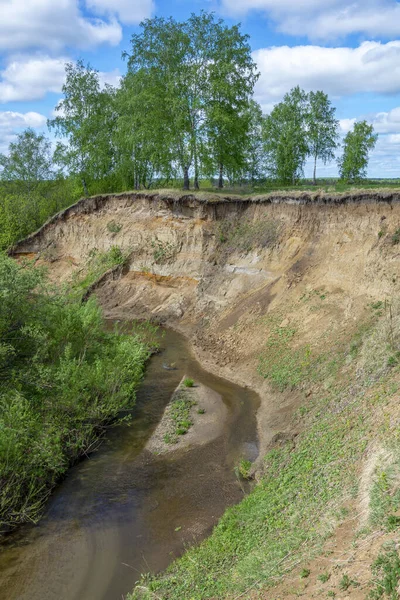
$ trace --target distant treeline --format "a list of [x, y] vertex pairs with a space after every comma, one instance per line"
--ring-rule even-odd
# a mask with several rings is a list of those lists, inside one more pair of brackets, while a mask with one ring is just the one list
[[[69, 201], [82, 194], [110, 191], [166, 186], [180, 179], [184, 189], [199, 188], [201, 180], [212, 179], [221, 189], [227, 180], [231, 185], [245, 181], [250, 184], [267, 178], [281, 185], [294, 185], [303, 177], [306, 160], [313, 159], [315, 183], [317, 162], [327, 163], [335, 159], [340, 145], [339, 128], [336, 111], [327, 95], [321, 91], [307, 93], [296, 86], [266, 116], [254, 98], [254, 90], [259, 74], [251, 52], [248, 36], [242, 33], [239, 25], [229, 27], [212, 13], [202, 12], [181, 23], [173, 19], [155, 18], [142, 22], [140, 33], [132, 36], [130, 53], [124, 53], [128, 68], [118, 87], [102, 86], [100, 74], [82, 61], [67, 64], [63, 96], [56, 109], [56, 117], [48, 121], [49, 129], [65, 142], [59, 142], [54, 151], [46, 137], [28, 129], [10, 144], [8, 156], [0, 156], [1, 177], [4, 186], [0, 195], [0, 222], [7, 222], [8, 233], [0, 230], [0, 246], [12, 242], [17, 235], [23, 235], [66, 202], [65, 193], [69, 193]], [[369, 154], [377, 139], [372, 126], [362, 120], [344, 138], [342, 152], [338, 162], [340, 177], [344, 182], [357, 182], [366, 176]], [[31, 223], [15, 226], [18, 213], [32, 214]], [[19, 205], [14, 214], [7, 209], [6, 202]], [[15, 195], [23, 196], [23, 202], [15, 201]]]

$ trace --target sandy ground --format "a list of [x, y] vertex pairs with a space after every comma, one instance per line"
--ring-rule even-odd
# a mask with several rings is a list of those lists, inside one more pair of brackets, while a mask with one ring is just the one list
[[[185, 387], [183, 383], [185, 376], [173, 394], [161, 420], [154, 433], [146, 445], [146, 449], [155, 454], [163, 454], [185, 450], [189, 450], [191, 447], [208, 443], [220, 435], [223, 429], [227, 416], [227, 409], [221, 396], [210, 388], [200, 383], [196, 383], [190, 388]], [[192, 425], [185, 435], [174, 435], [176, 425], [171, 417], [171, 405], [182, 393], [184, 398], [195, 402], [190, 411], [190, 418]], [[165, 435], [174, 436], [176, 443], [170, 443], [165, 441]]]

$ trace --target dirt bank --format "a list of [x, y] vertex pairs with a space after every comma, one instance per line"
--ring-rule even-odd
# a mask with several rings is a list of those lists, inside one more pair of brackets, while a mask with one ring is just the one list
[[212, 372], [250, 386], [259, 392], [263, 401], [258, 418], [263, 451], [274, 436], [288, 427], [289, 417], [302, 398], [301, 392], [274, 392], [256, 370], [272, 327], [294, 335], [293, 344], [326, 347], [356, 328], [371, 302], [383, 300], [398, 293], [400, 246], [396, 243], [400, 219], [399, 193], [390, 192], [329, 195], [319, 194], [273, 195], [251, 198], [154, 192], [148, 193], [129, 193], [84, 199], [51, 220], [38, 232], [15, 246], [13, 253], [17, 256], [30, 255], [50, 263], [50, 270], [56, 280], [63, 280], [84, 266], [90, 253], [118, 246], [130, 256], [125, 269], [104, 279], [95, 292], [108, 318], [151, 318], [183, 332], [190, 340], [200, 360]]
[[[151, 319], [183, 332], [206, 370], [258, 391], [261, 398], [258, 420], [261, 460], [269, 445], [296, 444], [296, 435], [308, 422], [294, 418], [297, 409], [312, 410], [314, 397], [321, 403], [334, 384], [337, 391], [334, 408], [339, 415], [353, 402], [368, 377], [379, 377], [379, 352], [387, 346], [387, 335], [393, 337], [392, 301], [400, 294], [400, 194], [392, 192], [333, 195], [316, 194], [273, 195], [256, 198], [248, 198], [154, 192], [103, 196], [84, 200], [55, 217], [38, 232], [12, 249], [15, 256], [29, 256], [49, 264], [52, 277], [58, 281], [70, 278], [75, 271], [84, 270], [89, 256], [118, 246], [129, 257], [124, 267], [111, 272], [92, 288], [109, 319]], [[361, 348], [362, 333], [369, 322], [387, 316], [388, 334]], [[312, 563], [310, 579], [301, 582], [306, 597], [318, 597], [321, 582], [317, 577], [326, 566]], [[322, 355], [326, 363], [326, 378], [314, 380], [312, 369]], [[340, 553], [345, 553], [354, 536], [343, 536], [339, 528], [337, 542]], [[357, 366], [336, 365], [341, 346], [348, 360], [357, 355]], [[393, 395], [393, 406], [388, 413], [388, 422], [396, 421], [398, 401]], [[292, 597], [287, 589], [282, 589], [282, 596]], [[370, 556], [377, 555], [372, 543]], [[358, 499], [354, 505], [354, 513], [358, 511]], [[360, 461], [360, 478], [364, 468]]]

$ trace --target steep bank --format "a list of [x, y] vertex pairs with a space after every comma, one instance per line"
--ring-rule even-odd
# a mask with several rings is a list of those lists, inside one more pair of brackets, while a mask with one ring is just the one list
[[[155, 590], [163, 589], [164, 597], [216, 597], [265, 585], [304, 559], [305, 550], [323, 546], [324, 535], [319, 537], [304, 524], [312, 522], [319, 532], [341, 522], [340, 511], [346, 509], [358, 528], [361, 496], [368, 501], [379, 467], [378, 463], [363, 480], [366, 462], [387, 438], [397, 440], [398, 418], [396, 396], [398, 387], [399, 311], [395, 301], [399, 290], [400, 194], [319, 195], [275, 196], [250, 199], [164, 194], [128, 194], [87, 199], [50, 221], [43, 229], [15, 247], [14, 255], [39, 256], [41, 261], [50, 261], [54, 278], [67, 278], [84, 267], [90, 254], [117, 246], [130, 255], [123, 269], [108, 274], [98, 285], [95, 293], [109, 318], [151, 317], [186, 333], [208, 369], [259, 390], [263, 402], [257, 418], [264, 455], [272, 440], [275, 454], [267, 460], [265, 479], [244, 504], [230, 514], [207, 546], [178, 566], [172, 578], [180, 584], [156, 583]], [[211, 574], [207, 582], [191, 565], [196, 559], [207, 560]], [[240, 541], [240, 553], [232, 536], [226, 539], [231, 527]], [[234, 519], [250, 523], [244, 535]], [[365, 484], [351, 491], [351, 483], [360, 477]], [[218, 557], [220, 544], [224, 544], [226, 565]], [[268, 532], [262, 529], [268, 514]], [[286, 540], [277, 547], [273, 540]]]
[[328, 345], [354, 329], [365, 314], [368, 303], [395, 296], [398, 290], [399, 247], [392, 239], [400, 225], [400, 195], [392, 192], [377, 194], [368, 192], [346, 195], [302, 194], [286, 197], [282, 194], [251, 198], [183, 195], [163, 192], [159, 193], [130, 193], [85, 199], [55, 217], [36, 233], [14, 247], [13, 255], [38, 256], [43, 262], [50, 262], [52, 276], [59, 281], [84, 268], [90, 253], [106, 251], [115, 245], [129, 255], [126, 267], [108, 275], [95, 292], [108, 318], [151, 318], [180, 330], [189, 337], [200, 357], [215, 372], [256, 388], [265, 399], [259, 418], [264, 447], [287, 424], [287, 414], [299, 400], [294, 393], [280, 395], [278, 414], [270, 388], [257, 373], [257, 365], [272, 322], [296, 330], [296, 344]]

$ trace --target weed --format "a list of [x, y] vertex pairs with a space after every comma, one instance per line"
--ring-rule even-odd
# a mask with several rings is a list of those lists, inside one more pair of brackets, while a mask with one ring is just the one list
[[373, 582], [374, 587], [369, 594], [369, 598], [375, 600], [382, 598], [387, 598], [391, 600], [398, 600], [398, 594], [400, 579], [400, 557], [395, 543], [392, 542], [383, 547], [378, 557], [372, 566]]
[[336, 596], [336, 592], [335, 592], [331, 590], [327, 592], [327, 596], [330, 598], [335, 598]]
[[340, 590], [344, 591], [348, 590], [350, 586], [357, 587], [360, 585], [357, 581], [350, 579], [350, 577], [346, 574], [344, 574], [341, 579], [339, 583], [339, 586]]
[[308, 578], [311, 572], [309, 569], [303, 568], [300, 573], [300, 578]]
[[119, 233], [121, 231], [122, 227], [122, 225], [118, 223], [114, 220], [113, 220], [107, 223], [107, 229], [110, 233], [115, 234]]
[[190, 378], [185, 378], [183, 382], [184, 387], [188, 388], [192, 388], [194, 385], [194, 380]]
[[391, 239], [392, 245], [396, 245], [399, 244], [400, 240], [400, 228], [398, 228], [391, 237]]
[[206, 410], [203, 408], [199, 408], [197, 412], [198, 414], [202, 415], [206, 413]]
[[318, 576], [318, 579], [321, 583], [325, 584], [324, 583], [328, 582], [330, 578], [330, 574], [326, 572], [324, 573], [323, 573]]
[[235, 471], [237, 475], [241, 477], [242, 479], [249, 480], [251, 477], [250, 473], [252, 465], [250, 461], [242, 459], [239, 463], [237, 467], [235, 467]]
[[123, 265], [127, 259], [127, 254], [123, 253], [120, 247], [116, 246], [112, 246], [108, 252], [100, 252], [95, 248], [90, 251], [86, 270], [83, 274], [79, 272], [73, 275], [72, 279], [68, 287], [68, 293], [76, 298], [83, 297], [95, 282], [110, 269], [119, 265]]
[[177, 250], [176, 246], [169, 242], [163, 242], [155, 238], [151, 243], [153, 250], [153, 257], [154, 261], [158, 264], [163, 264], [174, 258], [176, 254]]
[[189, 398], [187, 398], [184, 393], [180, 393], [174, 401], [172, 402], [170, 412], [170, 417], [174, 424], [174, 434], [179, 436], [184, 435], [188, 432], [193, 423], [190, 419], [191, 408], [197, 403]]

